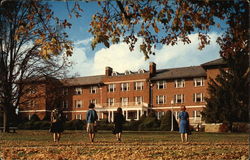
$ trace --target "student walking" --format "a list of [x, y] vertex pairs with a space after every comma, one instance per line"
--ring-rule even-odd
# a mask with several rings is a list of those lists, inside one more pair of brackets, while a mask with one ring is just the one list
[[179, 131], [181, 134], [181, 141], [184, 142], [188, 142], [188, 138], [189, 124], [189, 115], [186, 111], [186, 107], [184, 105], [182, 106], [181, 107], [181, 111], [178, 116], [179, 120], [178, 118], [179, 124]]
[[114, 134], [116, 135], [117, 141], [121, 142], [121, 136], [123, 128], [124, 118], [124, 116], [122, 114], [122, 108], [119, 107], [117, 110], [117, 112], [114, 117], [114, 121], [115, 127], [113, 133]]
[[63, 124], [63, 118], [62, 111], [61, 111], [58, 109], [54, 109], [53, 111], [52, 109], [51, 116], [51, 125], [50, 132], [53, 133], [53, 139], [55, 143], [57, 141], [58, 143], [61, 137], [61, 133], [64, 131]]
[[96, 122], [98, 118], [96, 111], [94, 110], [95, 106], [93, 103], [92, 103], [89, 104], [89, 109], [87, 113], [87, 119], [86, 117], [87, 125], [87, 131], [89, 138], [90, 142], [92, 142], [93, 144], [94, 141], [96, 129]]

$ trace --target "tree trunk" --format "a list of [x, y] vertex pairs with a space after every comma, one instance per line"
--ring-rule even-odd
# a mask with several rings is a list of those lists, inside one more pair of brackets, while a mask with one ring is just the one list
[[3, 114], [3, 132], [6, 132], [4, 133], [9, 132], [9, 123], [8, 119], [9, 119], [7, 111], [4, 111]]

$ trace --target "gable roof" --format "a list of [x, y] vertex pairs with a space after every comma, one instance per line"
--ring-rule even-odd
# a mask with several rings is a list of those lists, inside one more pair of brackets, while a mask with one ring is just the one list
[[201, 64], [201, 66], [206, 68], [207, 67], [214, 66], [218, 66], [223, 65], [221, 66], [226, 65], [226, 62], [221, 58], [218, 59], [204, 63], [205, 64]]
[[64, 84], [62, 85], [69, 86], [75, 86], [90, 85], [103, 83], [102, 80], [104, 76], [105, 75], [96, 75], [98, 76], [93, 76], [81, 77], [71, 78], [63, 79], [60, 81]]
[[157, 70], [155, 76], [150, 79], [153, 80], [171, 79], [186, 78], [202, 77], [206, 77], [206, 73], [204, 69], [200, 66], [191, 66], [191, 67], [173, 68], [167, 69]]

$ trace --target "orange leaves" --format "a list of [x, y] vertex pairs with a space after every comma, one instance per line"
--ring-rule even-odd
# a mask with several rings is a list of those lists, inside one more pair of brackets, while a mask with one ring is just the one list
[[154, 30], [157, 34], [159, 31], [158, 27], [157, 26], [156, 22], [155, 21], [152, 25], [154, 29]]

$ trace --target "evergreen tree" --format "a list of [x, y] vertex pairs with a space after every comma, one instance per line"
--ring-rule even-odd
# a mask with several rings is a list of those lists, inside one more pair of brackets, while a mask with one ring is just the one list
[[248, 112], [248, 80], [247, 82], [248, 75], [249, 57], [248, 53], [244, 52], [245, 53], [240, 53], [233, 56], [224, 57], [224, 59], [228, 67], [228, 68], [224, 69], [220, 68], [220, 74], [214, 79], [210, 79], [210, 82], [208, 84], [208, 90], [209, 96], [206, 100], [207, 104], [202, 114], [206, 122], [211, 123], [225, 122], [228, 123], [229, 130], [232, 131], [232, 122], [248, 122], [249, 118]]

